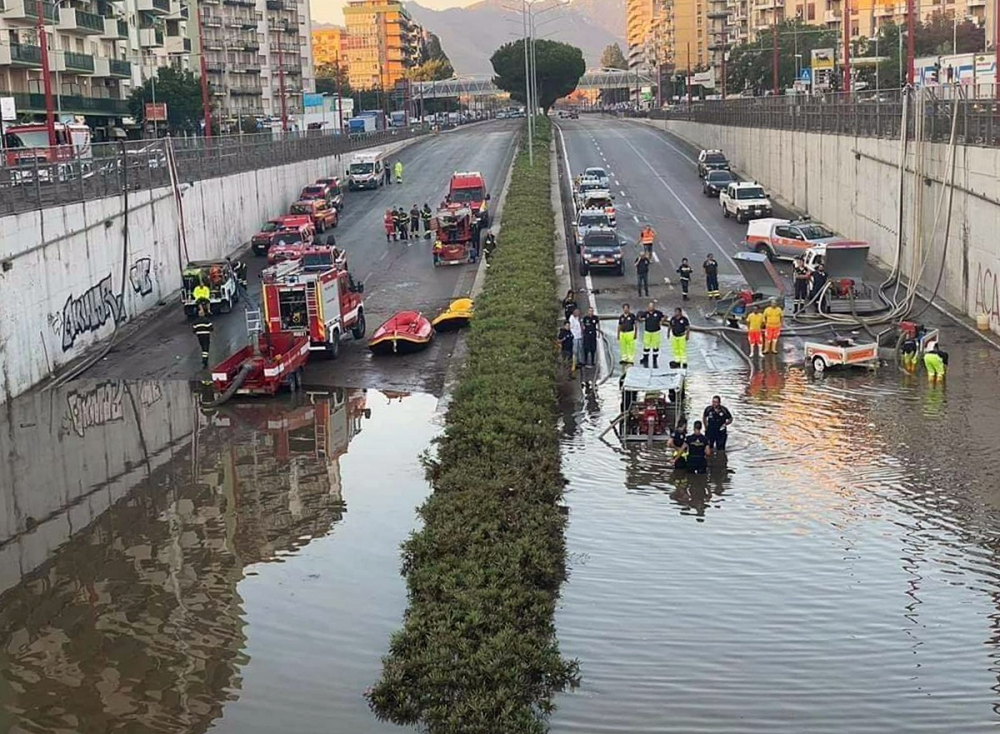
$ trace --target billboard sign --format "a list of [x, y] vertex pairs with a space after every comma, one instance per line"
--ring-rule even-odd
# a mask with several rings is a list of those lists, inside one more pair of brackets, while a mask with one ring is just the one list
[[167, 103], [146, 103], [144, 107], [145, 115], [146, 122], [158, 122], [167, 120]]

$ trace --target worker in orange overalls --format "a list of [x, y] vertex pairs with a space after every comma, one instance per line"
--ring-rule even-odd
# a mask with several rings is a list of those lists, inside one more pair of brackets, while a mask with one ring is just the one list
[[650, 257], [652, 257], [654, 240], [655, 240], [656, 233], [651, 226], [647, 224], [642, 230], [640, 235], [640, 239], [644, 252]]
[[384, 216], [384, 227], [386, 234], [386, 238], [387, 242], [396, 239], [396, 235], [395, 218], [392, 209], [386, 209]]

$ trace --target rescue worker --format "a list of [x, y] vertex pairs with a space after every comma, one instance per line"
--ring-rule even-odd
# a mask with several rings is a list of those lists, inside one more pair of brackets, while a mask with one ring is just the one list
[[656, 233], [650, 225], [646, 224], [643, 228], [640, 235], [640, 242], [642, 245], [644, 253], [649, 257], [652, 257], [653, 249]]
[[919, 347], [915, 332], [910, 332], [900, 346], [901, 361], [903, 369], [907, 372], [912, 374], [916, 371]]
[[695, 421], [693, 425], [693, 432], [685, 438], [684, 450], [686, 454], [686, 462], [689, 473], [704, 474], [707, 470], [707, 457], [711, 455], [711, 449], [708, 444], [707, 437], [702, 432], [702, 421]]
[[639, 297], [649, 296], [649, 288], [648, 277], [650, 265], [650, 260], [649, 255], [645, 252], [643, 252], [636, 258], [635, 263], [637, 278], [638, 293]]
[[596, 366], [596, 352], [598, 347], [598, 343], [600, 327], [600, 322], [593, 308], [589, 308], [587, 315], [582, 317], [581, 322], [583, 333], [583, 354], [584, 364], [591, 367]]
[[576, 300], [575, 293], [571, 288], [567, 293], [566, 297], [563, 299], [562, 304], [565, 318], [568, 319], [576, 309], [578, 305]]
[[403, 175], [403, 165], [401, 160], [397, 160], [394, 166], [394, 170], [397, 183], [401, 184]]
[[693, 268], [690, 266], [687, 258], [682, 258], [681, 264], [676, 271], [679, 277], [682, 293], [683, 300], [689, 300], [689, 294], [690, 280], [693, 273]]
[[636, 315], [643, 323], [643, 356], [640, 362], [644, 367], [650, 366], [649, 361], [650, 355], [652, 355], [652, 368], [658, 368], [658, 359], [662, 336], [661, 328], [665, 315], [656, 308], [655, 302], [650, 302], [646, 310]]
[[948, 360], [948, 355], [940, 349], [937, 342], [933, 342], [932, 346], [924, 353], [924, 365], [927, 372], [929, 381], [934, 382], [945, 377]]
[[247, 266], [245, 262], [239, 261], [234, 261], [229, 257], [227, 255], [227, 261], [232, 268], [238, 284], [242, 288], [246, 291], [247, 285]]
[[626, 303], [622, 305], [622, 312], [618, 320], [618, 331], [617, 329], [620, 353], [620, 362], [623, 364], [633, 364], [634, 360], [636, 336], [638, 327], [636, 316], [630, 310], [630, 305]]
[[396, 225], [400, 240], [408, 240], [408, 233], [407, 229], [408, 219], [406, 213], [402, 207], [398, 207], [396, 211]]
[[816, 306], [817, 311], [821, 311], [818, 297], [827, 281], [827, 275], [823, 264], [819, 263], [813, 271], [811, 278], [811, 290], [809, 300], [814, 301]]
[[440, 239], [436, 239], [432, 249], [433, 258], [433, 262], [435, 266], [440, 263], [441, 253], [443, 249], [443, 244]]
[[570, 374], [572, 374], [573, 367], [574, 341], [568, 320], [564, 321], [557, 335], [557, 341], [560, 346], [560, 353], [563, 364], [567, 366]]
[[409, 225], [410, 232], [413, 234], [414, 238], [418, 237], [420, 229], [421, 211], [415, 202], [410, 209], [409, 216], [410, 220]]
[[392, 181], [390, 169], [387, 164], [383, 166], [383, 181], [385, 185], [391, 185]]
[[203, 281], [199, 281], [198, 285], [195, 286], [192, 291], [192, 297], [194, 300], [196, 309], [200, 308], [201, 301], [203, 301], [210, 304], [210, 299], [211, 293], [209, 288]]
[[671, 436], [670, 444], [672, 450], [673, 468], [676, 470], [687, 468], [687, 449], [685, 445], [687, 437], [687, 422], [685, 418], [681, 416]]
[[755, 347], [758, 356], [762, 354], [764, 339], [764, 316], [759, 311], [757, 305], [751, 305], [745, 319], [748, 329], [747, 335], [749, 348], [749, 355], [754, 358]]
[[209, 302], [205, 299], [201, 299], [197, 301], [198, 313], [198, 318], [192, 326], [192, 330], [198, 340], [201, 352], [201, 361], [203, 367], [207, 367], [209, 362], [209, 357], [211, 337], [214, 328], [213, 324], [209, 318], [210, 308]]
[[776, 355], [777, 351], [777, 342], [780, 335], [783, 319], [783, 309], [777, 305], [776, 299], [771, 298], [768, 305], [763, 312], [765, 330], [763, 354], [771, 353]]
[[385, 212], [383, 220], [387, 243], [391, 240], [395, 241], [397, 236], [394, 210], [388, 208]]
[[800, 258], [796, 258], [793, 270], [794, 286], [794, 313], [797, 313], [805, 308], [805, 305], [808, 300], [809, 290], [810, 270], [804, 265], [804, 261]]
[[722, 405], [720, 396], [716, 395], [712, 399], [711, 404], [704, 409], [703, 417], [706, 427], [706, 437], [710, 448], [725, 452], [728, 435], [728, 426], [732, 423], [733, 417], [729, 410]]
[[422, 221], [423, 225], [424, 239], [430, 239], [432, 235], [431, 230], [432, 211], [426, 201], [420, 213], [420, 217]]
[[687, 367], [686, 351], [687, 343], [690, 333], [690, 321], [684, 314], [682, 308], [676, 308], [674, 314], [669, 321], [673, 359], [677, 366], [683, 367]]
[[709, 254], [703, 264], [703, 268], [706, 279], [706, 288], [707, 296], [711, 299], [716, 299], [720, 298], [718, 278], [718, 264], [713, 255]]
[[496, 240], [495, 236], [491, 231], [487, 231], [483, 245], [483, 253], [488, 265], [496, 245]]

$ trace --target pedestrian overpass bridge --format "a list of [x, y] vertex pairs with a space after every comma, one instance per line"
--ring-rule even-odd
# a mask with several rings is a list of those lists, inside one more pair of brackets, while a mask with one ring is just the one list
[[[411, 99], [425, 99], [467, 96], [492, 96], [504, 93], [493, 82], [493, 75], [466, 75], [438, 81], [411, 83]], [[633, 71], [603, 68], [588, 69], [578, 83], [577, 88], [587, 90], [605, 90], [609, 89], [634, 88], [653, 85], [654, 81], [649, 75]]]

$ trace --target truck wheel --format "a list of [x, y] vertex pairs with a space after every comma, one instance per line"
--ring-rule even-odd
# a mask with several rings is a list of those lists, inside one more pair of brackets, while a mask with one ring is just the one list
[[355, 340], [360, 340], [364, 338], [366, 331], [366, 323], [364, 313], [360, 312], [356, 323], [352, 329], [352, 335]]
[[325, 231], [326, 227], [325, 228], [325, 223], [322, 221], [318, 221], [316, 224], [315, 228], [317, 233], [321, 233]]
[[722, 210], [724, 217], [728, 219], [730, 216], [730, 214], [727, 208], [723, 205]]
[[813, 368], [816, 373], [823, 373], [826, 368], [826, 363], [824, 358], [820, 355], [817, 355], [812, 358], [812, 364]]
[[738, 210], [735, 217], [737, 222], [741, 224], [745, 223], [746, 219], [745, 215], [743, 214], [739, 211]]
[[298, 392], [301, 386], [301, 377], [298, 369], [289, 375], [288, 380], [288, 387], [290, 392], [294, 393]]
[[330, 359], [335, 359], [339, 356], [340, 340], [340, 330], [335, 328], [331, 336], [331, 340], [327, 343], [326, 350], [326, 356]]

